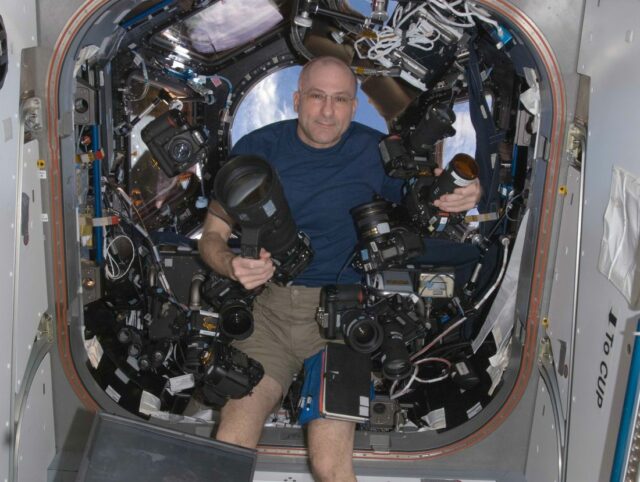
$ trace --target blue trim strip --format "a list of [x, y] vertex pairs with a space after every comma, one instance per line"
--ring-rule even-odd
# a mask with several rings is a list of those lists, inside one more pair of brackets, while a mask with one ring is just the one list
[[150, 15], [152, 15], [165, 7], [170, 4], [175, 2], [175, 0], [164, 0], [159, 3], [142, 12], [134, 17], [126, 21], [121, 23], [120, 26], [127, 29], [133, 25], [144, 19]]
[[[95, 159], [93, 162], [93, 180], [94, 202], [94, 216], [97, 218], [102, 217], [101, 192], [101, 163], [99, 159]], [[96, 251], [96, 261], [98, 265], [101, 265], [103, 260], [103, 234], [102, 227], [94, 227], [94, 235]], [[92, 151], [96, 154], [100, 148], [100, 143], [99, 136], [100, 134], [98, 125], [92, 125]]]
[[[640, 343], [636, 337], [634, 341], [634, 347], [631, 362], [630, 371], [625, 396], [616, 446], [610, 482], [622, 482], [624, 474], [623, 474], [626, 458], [630, 448], [630, 439], [635, 422], [634, 417], [634, 410], [637, 402], [640, 376]], [[640, 331], [640, 319], [636, 327], [636, 331]]]

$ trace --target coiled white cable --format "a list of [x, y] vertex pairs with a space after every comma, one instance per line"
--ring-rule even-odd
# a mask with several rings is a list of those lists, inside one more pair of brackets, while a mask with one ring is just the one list
[[[121, 234], [112, 239], [108, 244], [105, 253], [106, 258], [105, 273], [108, 279], [115, 281], [120, 279], [127, 275], [135, 259], [135, 247], [131, 239], [127, 235]], [[124, 270], [121, 269], [118, 261], [115, 257], [115, 253], [112, 253], [112, 248], [116, 242], [121, 239], [125, 239], [131, 247], [132, 256], [128, 264]]]

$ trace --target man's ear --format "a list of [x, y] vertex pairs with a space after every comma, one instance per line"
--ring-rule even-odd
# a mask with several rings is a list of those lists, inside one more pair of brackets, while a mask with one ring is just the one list
[[298, 108], [300, 100], [300, 93], [299, 91], [295, 91], [293, 94], [294, 111], [297, 113], [298, 113]]
[[357, 96], [352, 102], [352, 109], [351, 120], [353, 120], [355, 116], [357, 108], [358, 102]]

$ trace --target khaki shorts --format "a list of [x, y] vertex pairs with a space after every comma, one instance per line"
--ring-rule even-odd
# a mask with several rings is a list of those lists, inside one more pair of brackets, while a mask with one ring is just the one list
[[319, 303], [320, 288], [297, 286], [284, 287], [269, 283], [255, 301], [253, 306], [254, 332], [248, 339], [234, 342], [234, 346], [262, 364], [266, 374], [275, 379], [282, 386], [283, 396], [287, 393], [294, 375], [299, 372], [305, 359], [316, 353], [325, 346], [326, 342], [320, 335], [319, 327], [315, 320], [315, 313]]

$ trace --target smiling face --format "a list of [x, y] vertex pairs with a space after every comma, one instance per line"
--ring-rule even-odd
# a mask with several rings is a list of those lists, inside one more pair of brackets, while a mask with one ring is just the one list
[[337, 144], [348, 128], [354, 116], [357, 104], [356, 96], [356, 83], [354, 75], [346, 65], [336, 59], [328, 58], [319, 59], [302, 71], [299, 82], [298, 91], [294, 93], [294, 108], [298, 115], [298, 121], [297, 134], [304, 143], [315, 148], [328, 148]]

